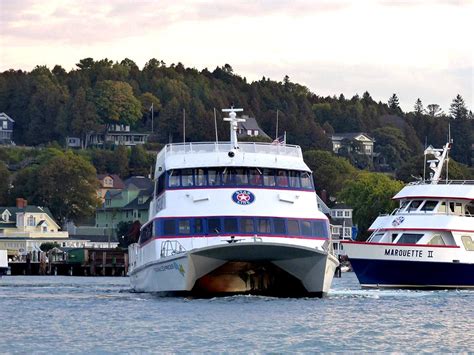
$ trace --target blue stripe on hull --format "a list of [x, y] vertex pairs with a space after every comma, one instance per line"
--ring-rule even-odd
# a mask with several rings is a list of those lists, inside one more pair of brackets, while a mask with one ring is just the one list
[[455, 287], [474, 287], [474, 264], [428, 262], [392, 260], [356, 259], [350, 259], [352, 267], [361, 285], [367, 286], [404, 287], [434, 287], [438, 286]]

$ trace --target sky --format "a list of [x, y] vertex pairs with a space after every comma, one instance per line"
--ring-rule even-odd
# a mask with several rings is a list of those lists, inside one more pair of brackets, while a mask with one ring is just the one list
[[151, 58], [162, 60], [167, 64], [180, 62], [187, 67], [214, 69], [227, 63], [233, 67], [235, 73], [252, 81], [266, 77], [280, 82], [286, 74], [292, 81], [306, 86], [314, 93], [321, 96], [344, 94], [348, 98], [368, 91], [375, 100], [385, 102], [394, 93], [398, 95], [403, 111], [412, 111], [416, 99], [420, 98], [424, 105], [439, 104], [447, 113], [452, 99], [458, 94], [462, 95], [469, 109], [473, 109], [474, 63], [474, 0], [307, 0], [256, 0], [252, 1], [164, 0], [0, 0], [0, 71], [12, 69], [32, 70], [36, 65], [46, 65], [52, 69], [57, 63], [69, 71], [83, 58], [91, 57], [97, 60], [107, 58], [117, 61], [130, 57], [141, 68]]

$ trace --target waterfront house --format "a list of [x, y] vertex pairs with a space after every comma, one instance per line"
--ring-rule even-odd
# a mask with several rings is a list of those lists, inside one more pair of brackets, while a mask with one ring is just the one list
[[0, 144], [12, 144], [12, 138], [13, 132], [14, 120], [5, 113], [3, 112], [1, 113], [0, 114]]
[[113, 190], [122, 190], [125, 188], [125, 184], [119, 176], [115, 174], [98, 174], [97, 177], [99, 181], [99, 188], [97, 192], [98, 198], [103, 202], [105, 202], [105, 196], [108, 191]]
[[352, 152], [363, 155], [373, 156], [374, 152], [374, 146], [375, 140], [365, 133], [361, 132], [352, 132], [348, 133], [334, 133], [331, 137], [332, 145], [334, 153], [338, 154], [343, 149], [347, 149], [348, 153], [352, 153]]
[[129, 125], [121, 124], [109, 124], [101, 126], [99, 131], [93, 133], [88, 136], [88, 146], [101, 146], [109, 144], [110, 145], [119, 145], [132, 146], [146, 143], [149, 135], [144, 133], [132, 132]]
[[258, 123], [255, 118], [247, 116], [248, 115], [244, 115], [241, 117], [247, 121], [243, 122], [238, 122], [238, 128], [237, 132], [238, 138], [251, 137], [261, 137], [270, 139], [270, 137], [262, 130], [258, 124]]
[[55, 242], [61, 245], [69, 244], [75, 242], [69, 239], [68, 232], [59, 230], [61, 229], [54, 219], [50, 211], [47, 207], [33, 206], [28, 205], [26, 200], [18, 197], [16, 207], [0, 207], [0, 249], [7, 249], [9, 255], [13, 255], [21, 253], [25, 253], [39, 250], [40, 245], [46, 242]]
[[148, 178], [139, 176], [135, 176], [124, 181], [125, 188], [121, 190], [109, 190], [105, 195], [105, 200], [102, 207], [96, 209], [96, 228], [115, 229], [119, 222], [138, 221], [142, 224], [148, 220], [148, 215], [149, 203], [153, 194], [153, 182]]

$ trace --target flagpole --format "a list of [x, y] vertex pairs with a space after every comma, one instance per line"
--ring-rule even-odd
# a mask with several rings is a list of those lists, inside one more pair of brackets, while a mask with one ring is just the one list
[[217, 124], [216, 109], [215, 107], [214, 110], [214, 117], [215, 129], [216, 143], [218, 143], [218, 137]]
[[279, 115], [279, 111], [277, 108], [276, 117], [276, 130], [275, 139], [278, 139], [278, 131]]
[[185, 126], [185, 119], [186, 117], [185, 113], [185, 109], [183, 109], [183, 143], [185, 143], [185, 137], [186, 133]]
[[152, 133], [154, 133], [154, 105], [152, 102], [151, 109], [151, 113], [152, 111], [151, 116], [152, 121], [151, 123], [152, 127], [151, 128]]

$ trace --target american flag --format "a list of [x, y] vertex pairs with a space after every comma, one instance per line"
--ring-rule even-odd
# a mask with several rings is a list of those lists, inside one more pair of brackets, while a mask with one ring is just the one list
[[278, 145], [281, 144], [286, 144], [286, 131], [284, 134], [278, 137], [274, 140], [273, 140], [272, 144]]

